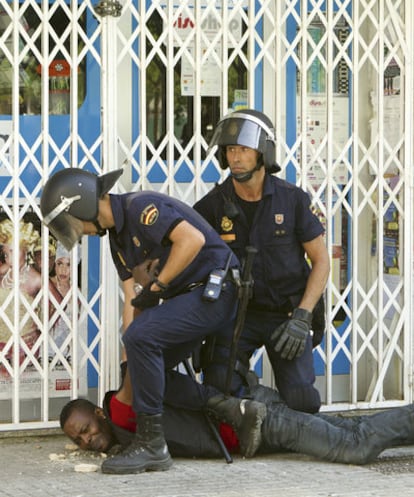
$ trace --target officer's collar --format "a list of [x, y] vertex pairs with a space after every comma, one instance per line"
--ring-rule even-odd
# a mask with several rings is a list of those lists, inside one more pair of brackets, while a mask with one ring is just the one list
[[263, 192], [262, 197], [269, 196], [267, 195], [272, 195], [274, 191], [274, 187], [272, 181], [272, 175], [268, 173], [266, 173], [264, 179]]
[[[262, 198], [269, 195], [272, 195], [274, 191], [273, 180], [272, 181], [273, 176], [270, 174], [266, 172], [264, 176], [264, 181]], [[234, 191], [234, 187], [232, 179], [233, 178], [229, 175], [223, 183], [222, 186], [223, 186], [227, 189], [225, 190], [228, 194], [231, 191], [235, 192]]]
[[125, 220], [124, 211], [122, 207], [123, 199], [123, 195], [118, 195], [110, 194], [110, 198], [111, 208], [115, 224], [114, 228], [110, 229], [113, 230], [118, 234], [122, 231], [124, 224]]

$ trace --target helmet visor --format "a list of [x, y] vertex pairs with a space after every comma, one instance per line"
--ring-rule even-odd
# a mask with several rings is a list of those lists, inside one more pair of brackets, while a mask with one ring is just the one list
[[237, 117], [233, 114], [222, 119], [219, 123], [215, 131], [209, 146], [211, 149], [215, 146], [238, 145], [245, 146], [259, 151], [263, 153], [265, 149], [265, 143], [267, 139], [273, 140], [273, 136], [268, 134], [273, 132], [269, 129], [269, 133], [266, 133], [261, 122], [252, 116], [246, 115], [240, 113], [240, 117]]
[[48, 227], [53, 234], [62, 244], [66, 249], [70, 251], [74, 246], [81, 238], [83, 234], [83, 222], [76, 218], [66, 212], [63, 212], [48, 223]]

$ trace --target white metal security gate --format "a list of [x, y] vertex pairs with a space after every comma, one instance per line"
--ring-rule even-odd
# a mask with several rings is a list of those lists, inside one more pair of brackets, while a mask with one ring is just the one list
[[[71, 255], [70, 291], [57, 295], [49, 282], [63, 286], [55, 273], [49, 274], [60, 254], [39, 221], [38, 202], [42, 184], [50, 173], [62, 167], [79, 167], [100, 172], [125, 167], [119, 190], [157, 189], [192, 204], [223, 176], [207, 143], [217, 121], [227, 110], [248, 106], [262, 110], [274, 120], [277, 132], [277, 153], [283, 176], [307, 189], [326, 224], [326, 240], [332, 259], [332, 276], [326, 293], [328, 328], [324, 342], [315, 352], [315, 365], [325, 410], [403, 405], [412, 400], [413, 256], [413, 183], [414, 9], [410, 0], [307, 0], [190, 0], [173, 0], [77, 1], [0, 0], [0, 52], [0, 181], [1, 207], [0, 228], [0, 315], [0, 430], [56, 426], [59, 409], [71, 396], [88, 395], [99, 402], [107, 388], [117, 386], [120, 334], [119, 303], [122, 299], [105, 241], [85, 240], [79, 253]], [[40, 277], [35, 268], [35, 252], [42, 251]], [[264, 383], [273, 382], [265, 360], [263, 371]], [[261, 350], [252, 364], [258, 367]]]

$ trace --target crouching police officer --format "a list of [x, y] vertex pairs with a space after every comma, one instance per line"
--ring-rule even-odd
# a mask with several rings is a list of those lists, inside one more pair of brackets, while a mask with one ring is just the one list
[[[227, 273], [238, 266], [238, 260], [229, 248], [201, 216], [184, 203], [160, 193], [148, 191], [122, 194], [109, 194], [108, 192], [123, 172], [119, 170], [101, 176], [79, 169], [65, 169], [54, 174], [45, 184], [40, 204], [44, 222], [61, 243], [70, 251], [83, 234], [104, 236], [108, 231], [112, 257], [123, 285], [125, 300], [123, 312], [124, 344], [132, 380], [133, 409], [137, 416], [137, 431], [133, 442], [120, 454], [105, 463], [109, 473], [136, 473], [148, 470], [167, 470], [171, 465], [171, 459], [162, 429], [161, 419], [165, 382], [165, 369], [173, 367], [189, 356], [194, 347], [209, 334], [232, 334], [237, 302], [237, 291]], [[159, 273], [136, 296], [132, 268], [148, 258], [159, 260]], [[213, 295], [205, 295], [209, 274], [218, 269], [222, 270], [223, 277]], [[141, 311], [134, 317], [135, 307]]]
[[[329, 273], [329, 256], [323, 238], [324, 228], [311, 208], [308, 195], [301, 189], [271, 174], [280, 170], [275, 161], [275, 134], [272, 123], [265, 114], [251, 109], [246, 109], [227, 114], [218, 124], [209, 147], [218, 147], [218, 160], [222, 169], [231, 169], [228, 178], [195, 204], [194, 208], [212, 225], [242, 261], [246, 246], [254, 246], [258, 251], [253, 261], [252, 276], [254, 281], [253, 295], [249, 303], [244, 326], [239, 342], [239, 363], [248, 368], [248, 360], [256, 349], [264, 345], [272, 365], [277, 388], [289, 407], [307, 412], [318, 412], [320, 405], [320, 396], [314, 385], [315, 377], [312, 350], [321, 340], [324, 329], [324, 309], [322, 296]], [[225, 367], [225, 345], [219, 338], [216, 342], [214, 355], [216, 374], [222, 378]], [[231, 390], [235, 395], [242, 382], [239, 373], [234, 376]], [[310, 261], [310, 265], [306, 262], [305, 254]]]

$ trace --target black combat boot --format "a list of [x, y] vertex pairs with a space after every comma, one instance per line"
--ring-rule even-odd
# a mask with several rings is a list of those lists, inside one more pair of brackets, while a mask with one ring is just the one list
[[104, 461], [101, 468], [103, 473], [120, 474], [140, 473], [146, 471], [163, 471], [171, 468], [172, 462], [164, 436], [161, 415], [139, 415], [137, 418], [137, 426], [135, 438], [130, 445], [119, 454]]
[[207, 402], [207, 411], [213, 414], [219, 421], [223, 421], [231, 425], [237, 433], [239, 440], [241, 454], [246, 457], [251, 457], [255, 454], [261, 443], [261, 426], [266, 414], [266, 406], [259, 402], [231, 397], [220, 394], [210, 398]]

